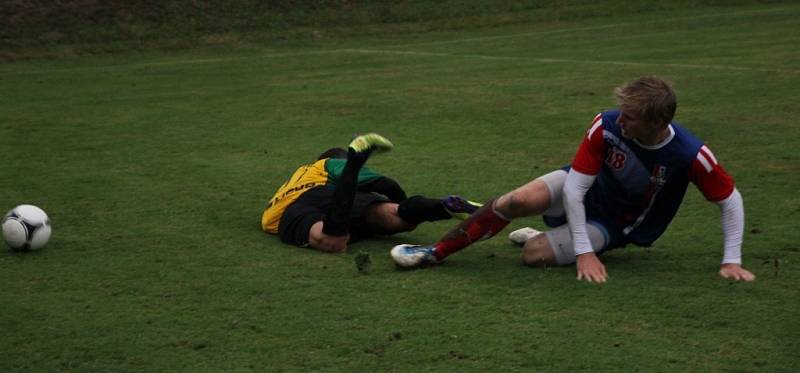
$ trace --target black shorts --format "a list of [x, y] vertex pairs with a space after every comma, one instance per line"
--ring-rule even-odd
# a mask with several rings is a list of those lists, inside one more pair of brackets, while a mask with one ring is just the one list
[[[279, 223], [279, 236], [282, 242], [302, 247], [308, 246], [310, 229], [315, 223], [323, 220], [331, 204], [335, 187], [331, 185], [327, 185], [310, 189], [302, 195], [284, 211]], [[357, 191], [355, 197], [350, 217], [351, 219], [350, 240], [354, 241], [375, 234], [381, 234], [373, 227], [368, 227], [365, 220], [365, 213], [368, 207], [376, 203], [389, 202], [389, 199], [382, 195]]]

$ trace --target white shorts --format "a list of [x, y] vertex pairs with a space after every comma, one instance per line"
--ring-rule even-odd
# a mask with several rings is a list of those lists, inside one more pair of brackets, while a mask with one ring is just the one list
[[[561, 265], [569, 265], [575, 263], [576, 259], [573, 243], [569, 226], [566, 224], [545, 232], [545, 235], [555, 255], [556, 264]], [[595, 252], [603, 251], [608, 243], [608, 235], [605, 230], [601, 225], [591, 222], [587, 222], [587, 231], [592, 247]]]
[[[568, 224], [564, 224], [545, 232], [546, 237], [550, 245], [554, 252], [557, 265], [566, 265], [573, 264], [576, 260], [571, 234]], [[566, 171], [559, 169], [537, 178], [546, 184], [550, 192], [551, 206], [542, 214], [545, 218], [564, 219], [565, 213], [563, 202], [563, 188], [567, 175]], [[588, 235], [594, 252], [599, 252], [605, 250], [610, 240], [609, 232], [600, 224], [589, 219], [586, 226]]]
[[549, 217], [563, 217], [565, 214], [565, 210], [563, 204], [563, 188], [567, 176], [567, 172], [561, 169], [559, 169], [539, 177], [535, 180], [540, 180], [544, 182], [548, 188], [550, 193], [550, 207], [541, 215]]

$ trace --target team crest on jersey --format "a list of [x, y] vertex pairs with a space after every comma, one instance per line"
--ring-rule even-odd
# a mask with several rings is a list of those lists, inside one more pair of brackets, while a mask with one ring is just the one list
[[667, 179], [667, 166], [655, 165], [650, 179], [651, 183], [655, 184], [660, 188], [666, 183]]

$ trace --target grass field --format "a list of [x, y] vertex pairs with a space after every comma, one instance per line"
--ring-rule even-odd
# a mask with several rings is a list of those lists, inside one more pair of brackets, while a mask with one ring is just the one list
[[[649, 371], [796, 371], [800, 346], [800, 196], [800, 153], [800, 93], [800, 5], [777, 4], [664, 10], [632, 17], [618, 16], [468, 30], [340, 39], [283, 41], [260, 47], [208, 48], [178, 52], [145, 52], [55, 60], [22, 61], [0, 65], [0, 209], [31, 202], [48, 211], [55, 235], [43, 251], [28, 253], [0, 252], [0, 371]], [[395, 243], [432, 243], [454, 223], [428, 224], [411, 233], [353, 244], [347, 254], [329, 255], [284, 245], [259, 230], [260, 215], [267, 199], [295, 168], [328, 147], [345, 145], [354, 133], [376, 131], [395, 141], [395, 151], [370, 159], [370, 167], [400, 181], [409, 193], [439, 196], [456, 193], [484, 201], [569, 162], [586, 127], [597, 112], [613, 106], [612, 88], [632, 78], [652, 73], [675, 83], [680, 100], [677, 119], [707, 142], [743, 193], [747, 220], [743, 263], [759, 277], [754, 283], [731, 283], [716, 276], [722, 253], [718, 210], [692, 187], [673, 225], [652, 249], [630, 247], [602, 256], [612, 278], [603, 287], [576, 281], [574, 268], [531, 269], [519, 264], [518, 251], [501, 235], [450, 257], [445, 265], [414, 271], [397, 271], [387, 253]], [[358, 252], [369, 253], [373, 264], [367, 273], [358, 272], [353, 260]], [[516, 221], [506, 231], [528, 225], [543, 227], [538, 218]]]

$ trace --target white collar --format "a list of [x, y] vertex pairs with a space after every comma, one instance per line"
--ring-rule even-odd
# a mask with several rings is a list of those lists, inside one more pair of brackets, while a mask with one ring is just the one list
[[668, 128], [670, 132], [669, 136], [659, 143], [654, 145], [647, 145], [641, 144], [638, 140], [634, 139], [633, 140], [637, 145], [645, 149], [650, 150], [656, 150], [661, 148], [665, 146], [674, 138], [675, 134], [674, 127], [670, 124]]

